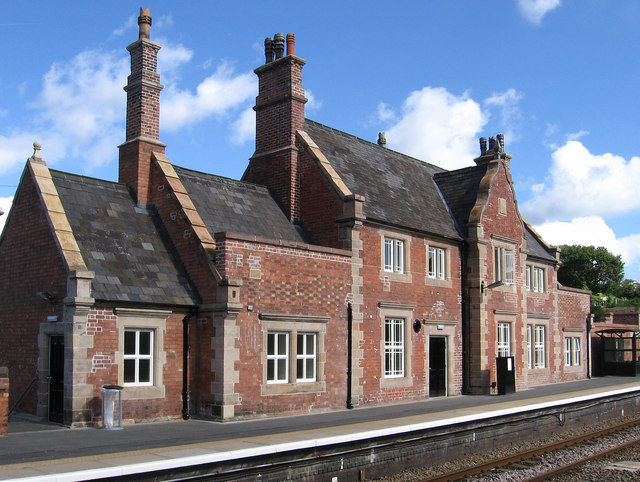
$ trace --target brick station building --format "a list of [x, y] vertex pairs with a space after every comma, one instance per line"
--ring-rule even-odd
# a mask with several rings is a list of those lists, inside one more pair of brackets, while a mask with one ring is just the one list
[[516, 388], [586, 378], [589, 292], [559, 286], [557, 280], [558, 254], [537, 235], [519, 213], [503, 137], [480, 140], [480, 153], [475, 166], [450, 172], [386, 148], [383, 136], [374, 144], [305, 118], [302, 72], [305, 61], [296, 55], [293, 34], [265, 40], [265, 64], [256, 69], [260, 87], [256, 102], [256, 149], [240, 182], [176, 166], [167, 156], [159, 135], [160, 81], [155, 66], [160, 45], [149, 39], [151, 19], [148, 10], [141, 11], [139, 39], [127, 47], [131, 55], [131, 74], [128, 78], [126, 136], [120, 148], [118, 183], [48, 169], [37, 142], [26, 166], [0, 241], [0, 329], [0, 365], [10, 368], [10, 404], [22, 397], [19, 409], [72, 426], [93, 424], [101, 419], [101, 386], [122, 385], [125, 420], [148, 420], [195, 416], [219, 419], [299, 413], [495, 391], [497, 356], [513, 356]]

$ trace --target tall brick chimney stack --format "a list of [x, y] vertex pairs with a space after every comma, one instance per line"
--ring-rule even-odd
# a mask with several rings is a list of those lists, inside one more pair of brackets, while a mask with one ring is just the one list
[[302, 69], [306, 62], [295, 55], [295, 35], [290, 33], [286, 37], [281, 33], [265, 40], [265, 64], [254, 70], [259, 79], [259, 91], [254, 109], [256, 113], [256, 150], [244, 175], [243, 180], [267, 186], [274, 194], [285, 212], [294, 223], [299, 221], [298, 184], [298, 149], [296, 145], [296, 131], [304, 129], [305, 107], [306, 99], [302, 85]]
[[128, 82], [124, 89], [127, 93], [126, 136], [125, 142], [119, 146], [119, 181], [126, 184], [133, 192], [141, 206], [149, 203], [149, 192], [151, 152], [155, 151], [164, 154], [166, 145], [159, 141], [159, 95], [164, 86], [159, 83], [160, 78], [157, 72], [157, 54], [162, 46], [149, 39], [151, 20], [149, 8], [141, 9], [138, 19], [139, 31], [139, 39], [128, 46], [131, 57], [131, 73], [128, 77]]

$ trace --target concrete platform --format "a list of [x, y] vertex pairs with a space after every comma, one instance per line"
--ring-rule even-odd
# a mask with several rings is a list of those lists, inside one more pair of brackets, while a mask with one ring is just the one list
[[9, 435], [0, 438], [0, 480], [85, 480], [104, 477], [131, 476], [148, 471], [188, 466], [366, 439], [371, 437], [415, 431], [473, 420], [480, 420], [577, 401], [587, 400], [607, 394], [631, 393], [640, 390], [640, 379], [624, 377], [606, 377], [544, 386], [507, 395], [459, 396], [317, 414], [222, 423], [196, 420], [128, 425], [121, 430], [69, 429], [49, 424], [40, 424], [30, 421], [10, 422]]

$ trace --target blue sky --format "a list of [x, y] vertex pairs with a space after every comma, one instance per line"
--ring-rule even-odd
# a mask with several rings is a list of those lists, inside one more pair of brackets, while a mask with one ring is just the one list
[[263, 39], [278, 32], [296, 33], [296, 54], [308, 61], [303, 72], [309, 118], [375, 142], [378, 131], [386, 131], [387, 146], [449, 169], [470, 165], [479, 152], [478, 138], [504, 133], [506, 151], [513, 155], [512, 171], [521, 212], [550, 244], [599, 244], [624, 258], [628, 278], [640, 279], [640, 147], [639, 143], [640, 1], [604, 2], [600, 0], [429, 0], [391, 3], [378, 1], [269, 2], [157, 1], [144, 5], [127, 1], [91, 2], [0, 2], [0, 206], [7, 212], [34, 139], [42, 142], [42, 155], [51, 168], [116, 181], [118, 146], [124, 139], [125, 94], [123, 90], [129, 70], [128, 44], [136, 40], [139, 6], [150, 6], [153, 22], [150, 38], [164, 45], [159, 55], [160, 80], [165, 86], [161, 98], [161, 139], [173, 164], [238, 179], [254, 149], [252, 108], [258, 86], [252, 70], [264, 62]]

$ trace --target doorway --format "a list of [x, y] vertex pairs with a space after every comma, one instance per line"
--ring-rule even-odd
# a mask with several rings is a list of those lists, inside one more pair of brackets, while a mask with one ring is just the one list
[[431, 336], [429, 339], [429, 397], [435, 397], [446, 396], [447, 348], [446, 338]]
[[49, 405], [48, 412], [50, 421], [59, 423], [63, 423], [64, 387], [64, 336], [50, 336], [49, 365]]

